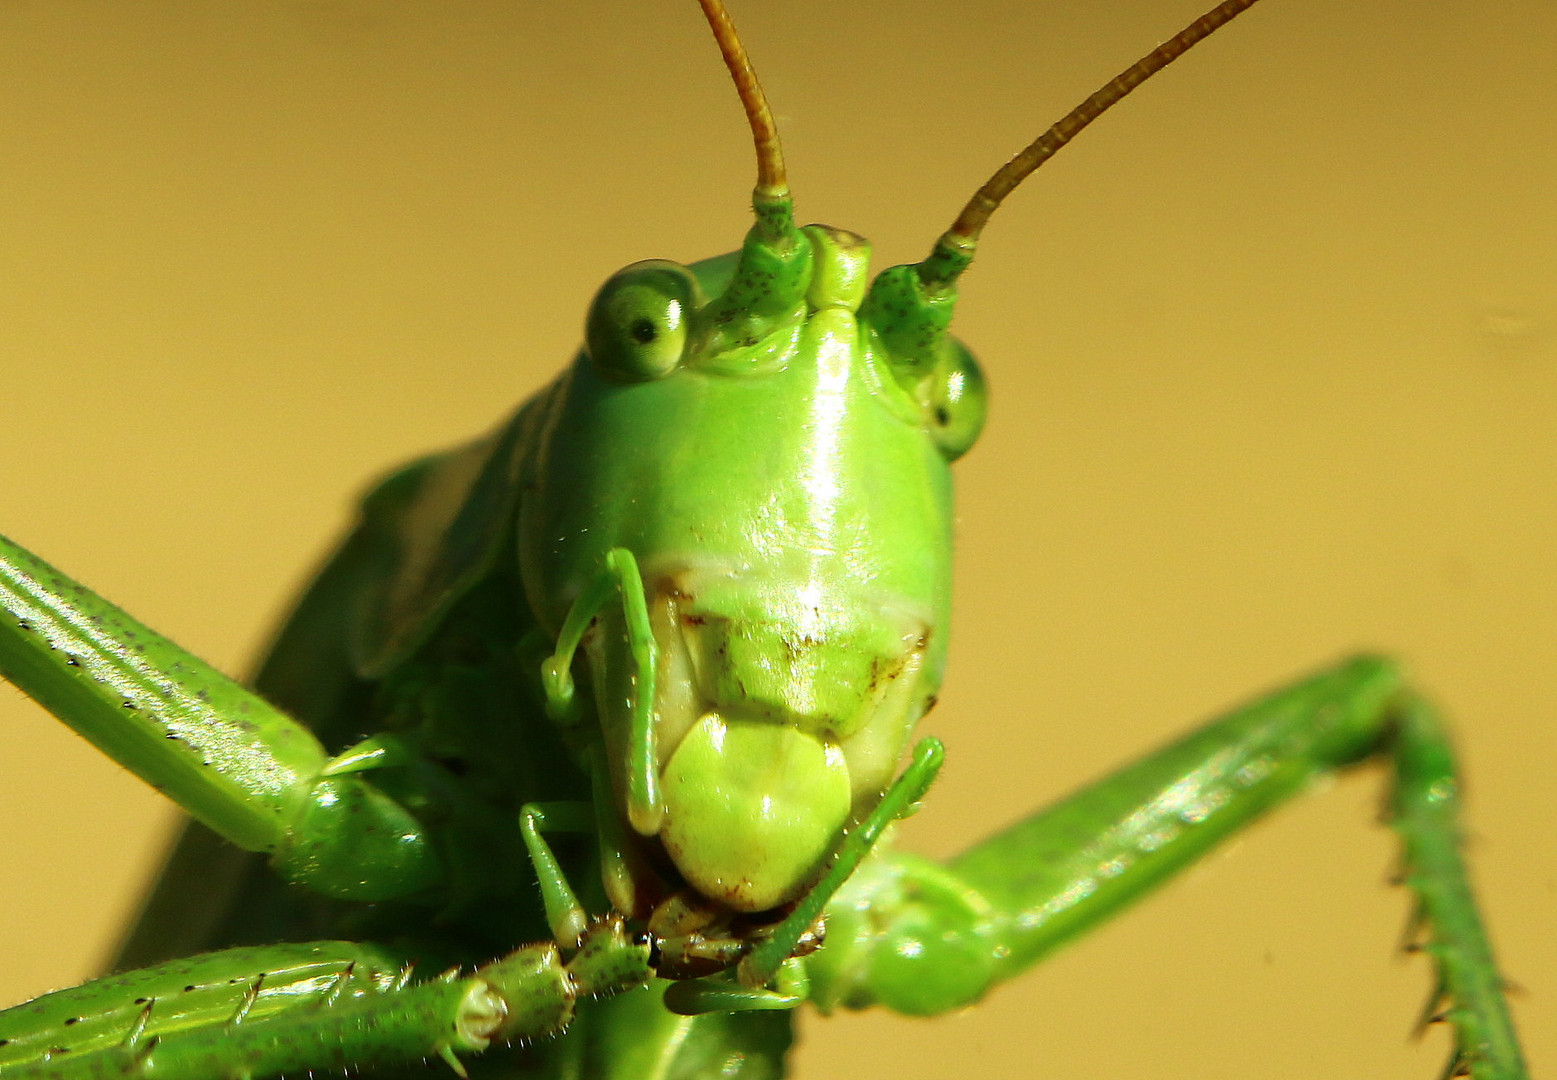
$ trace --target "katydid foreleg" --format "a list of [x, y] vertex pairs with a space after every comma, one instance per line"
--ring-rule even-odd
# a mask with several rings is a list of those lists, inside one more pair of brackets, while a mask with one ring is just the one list
[[1403, 879], [1413, 892], [1412, 943], [1433, 960], [1435, 987], [1424, 1020], [1448, 1020], [1455, 1036], [1449, 1073], [1497, 1080], [1527, 1076], [1502, 989], [1459, 856], [1458, 786], [1445, 733], [1426, 704], [1405, 688], [1395, 664], [1364, 656], [1244, 707], [965, 852], [942, 867], [914, 857], [879, 860], [853, 881], [832, 911], [830, 947], [811, 962], [813, 998], [823, 1008], [883, 1003], [903, 1012], [926, 1015], [961, 1008], [1159, 885], [1252, 820], [1307, 788], [1319, 776], [1377, 756], [1389, 759], [1394, 774], [1389, 817], [1403, 840]]
[[590, 924], [566, 957], [552, 941], [522, 948], [461, 978], [456, 970], [410, 986], [411, 964], [386, 965], [378, 950], [340, 942], [227, 950], [102, 979], [49, 995], [0, 1016], [0, 1073], [19, 1080], [107, 1080], [129, 1076], [270, 1076], [322, 1068], [350, 1071], [365, 1065], [389, 1066], [441, 1058], [460, 1075], [466, 1073], [458, 1056], [557, 1034], [570, 1024], [577, 1002], [644, 987], [651, 975], [648, 938], [628, 935], [620, 918]]

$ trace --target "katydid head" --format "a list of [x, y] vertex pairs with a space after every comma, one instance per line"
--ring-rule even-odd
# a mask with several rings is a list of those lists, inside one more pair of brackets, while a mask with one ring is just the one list
[[[957, 278], [970, 263], [980, 229], [1006, 193], [1107, 106], [1253, 0], [1229, 0], [1105, 87], [994, 175], [921, 263], [890, 268], [869, 282], [867, 242], [841, 229], [795, 225], [776, 133], [754, 76], [719, 0], [701, 0], [746, 108], [758, 150], [757, 220], [740, 252], [689, 266], [660, 261], [633, 264], [607, 281], [589, 309], [585, 349], [537, 410], [537, 444], [520, 518], [520, 556], [529, 603], [554, 633], [618, 551], [630, 552], [641, 580], [645, 611], [607, 603], [584, 640], [603, 753], [622, 812], [647, 860], [730, 911], [759, 913], [797, 900], [833, 856], [845, 831], [882, 797], [918, 719], [935, 699], [946, 653], [950, 576], [950, 463], [973, 445], [984, 420], [984, 386], [977, 363], [949, 331]], [[635, 881], [612, 898], [630, 912], [643, 891]]]
[[584, 643], [606, 757], [627, 818], [695, 890], [737, 911], [764, 911], [796, 898], [831, 854], [844, 828], [873, 804], [892, 777], [912, 729], [940, 686], [949, 598], [950, 460], [967, 448], [982, 421], [978, 371], [967, 351], [947, 341], [946, 363], [915, 371], [898, 363], [861, 321], [869, 251], [858, 237], [829, 228], [791, 228], [780, 244], [756, 229], [741, 253], [686, 267], [660, 262], [634, 264], [608, 281], [589, 310], [585, 348], [547, 403], [534, 483], [521, 513], [523, 576], [542, 619], [558, 626], [612, 549], [630, 550], [641, 572], [656, 663], [652, 765], [657, 798], [635, 804], [633, 707], [639, 683], [627, 619], [607, 604]]

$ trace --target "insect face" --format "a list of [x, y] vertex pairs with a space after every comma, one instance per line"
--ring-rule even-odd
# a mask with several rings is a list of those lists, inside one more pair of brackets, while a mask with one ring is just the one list
[[[742, 253], [685, 269], [663, 262], [636, 264], [610, 280], [591, 307], [584, 352], [544, 402], [540, 446], [521, 513], [520, 559], [532, 604], [558, 626], [610, 550], [631, 549], [642, 572], [658, 660], [654, 734], [665, 813], [648, 828], [697, 890], [739, 911], [760, 911], [792, 899], [831, 852], [841, 829], [874, 801], [891, 778], [913, 726], [937, 690], [944, 661], [949, 588], [950, 458], [969, 443], [983, 414], [977, 367], [965, 350], [943, 341], [922, 365], [896, 351], [866, 314], [868, 247], [852, 234], [809, 226], [790, 250], [753, 238]], [[606, 613], [586, 642], [597, 705], [618, 790], [623, 790], [636, 677], [620, 619]]]

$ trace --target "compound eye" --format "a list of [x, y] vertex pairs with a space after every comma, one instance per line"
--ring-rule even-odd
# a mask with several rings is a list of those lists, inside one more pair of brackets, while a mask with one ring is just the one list
[[602, 286], [592, 303], [586, 321], [586, 350], [599, 372], [613, 381], [641, 382], [660, 378], [674, 369], [685, 355], [690, 319], [697, 306], [697, 285], [688, 268], [662, 259], [636, 263], [617, 273]]
[[956, 339], [947, 337], [945, 357], [930, 377], [925, 400], [930, 432], [949, 461], [955, 460], [974, 445], [985, 422], [987, 393], [982, 371], [972, 354]]

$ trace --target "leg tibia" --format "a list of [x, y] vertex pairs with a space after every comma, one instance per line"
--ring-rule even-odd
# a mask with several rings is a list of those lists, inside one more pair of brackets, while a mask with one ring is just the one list
[[0, 1074], [26, 1076], [45, 1069], [52, 1059], [74, 1063], [99, 1057], [117, 1059], [123, 1073], [171, 1034], [198, 1029], [221, 1031], [246, 1023], [259, 1024], [291, 1010], [329, 1007], [333, 1002], [382, 997], [403, 987], [410, 971], [405, 959], [369, 945], [329, 941], [234, 949], [169, 962], [141, 970], [108, 976], [0, 1012]]
[[1503, 987], [1477, 909], [1460, 852], [1457, 817], [1459, 800], [1452, 753], [1441, 725], [1426, 702], [1413, 698], [1404, 706], [1395, 747], [1395, 784], [1392, 796], [1392, 821], [1402, 840], [1405, 883], [1414, 891], [1417, 907], [1412, 918], [1413, 944], [1429, 955], [1435, 965], [1437, 981], [1423, 1021], [1445, 1020], [1454, 1028], [1455, 1050], [1450, 1072], [1490, 1078], [1523, 1077], [1526, 1071], [1503, 993]]
[[348, 1073], [442, 1057], [462, 1076], [457, 1056], [480, 1052], [492, 1045], [542, 1038], [564, 1030], [580, 1001], [643, 988], [651, 978], [649, 943], [628, 934], [620, 918], [592, 923], [570, 961], [550, 941], [524, 947], [461, 978], [456, 972], [411, 984], [411, 968], [386, 951], [346, 942], [321, 942], [228, 950], [104, 978], [0, 1012], [0, 1072], [14, 1080], [118, 1080], [127, 1076], [190, 1080], [243, 1076], [258, 1080], [322, 1069]]

